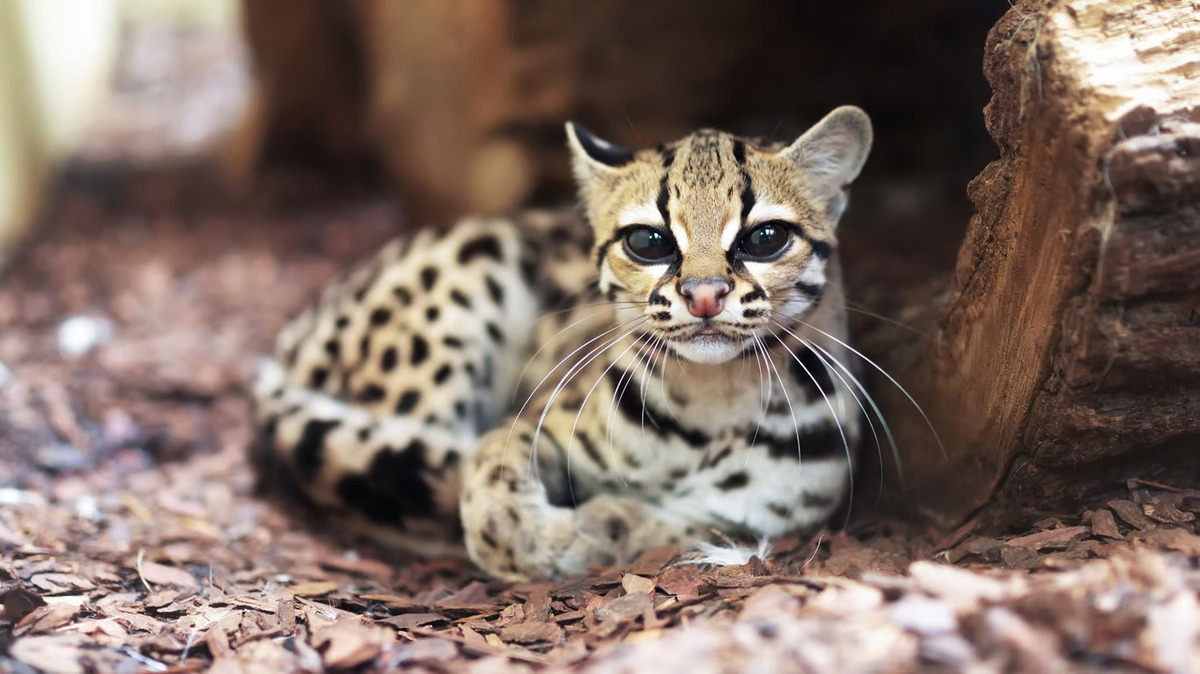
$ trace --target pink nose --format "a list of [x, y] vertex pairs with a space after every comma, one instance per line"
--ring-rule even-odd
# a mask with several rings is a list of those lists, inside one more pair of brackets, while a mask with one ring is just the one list
[[680, 284], [679, 292], [686, 300], [689, 312], [694, 316], [700, 318], [711, 318], [723, 312], [725, 298], [731, 290], [731, 283], [722, 277], [704, 279], [696, 278], [688, 278]]

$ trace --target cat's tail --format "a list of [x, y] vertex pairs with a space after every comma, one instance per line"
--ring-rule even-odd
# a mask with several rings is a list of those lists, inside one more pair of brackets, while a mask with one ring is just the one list
[[461, 480], [460, 462], [474, 449], [475, 437], [406, 417], [378, 417], [364, 409], [289, 380], [283, 367], [274, 359], [264, 358], [258, 363], [251, 388], [258, 436], [254, 457], [261, 485], [303, 496], [323, 512], [331, 514], [378, 540], [429, 554], [461, 554], [457, 509]]

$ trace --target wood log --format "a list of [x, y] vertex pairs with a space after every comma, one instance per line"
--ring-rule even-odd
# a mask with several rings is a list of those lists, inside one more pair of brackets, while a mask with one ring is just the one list
[[944, 446], [944, 457], [920, 418], [894, 390], [883, 395], [905, 449], [908, 494], [923, 512], [948, 525], [990, 502], [985, 519], [998, 526], [1047, 512], [1065, 512], [1136, 476], [1195, 486], [1200, 456], [1195, 450], [1200, 431], [1200, 123], [1200, 16], [1196, 2], [1141, 3], [1134, 0], [1020, 0], [995, 27], [987, 39], [985, 72], [995, 92], [985, 111], [987, 126], [1002, 154], [970, 184], [969, 193], [977, 209], [960, 250], [950, 298], [938, 308], [935, 340], [875, 335], [873, 345], [930, 414]]

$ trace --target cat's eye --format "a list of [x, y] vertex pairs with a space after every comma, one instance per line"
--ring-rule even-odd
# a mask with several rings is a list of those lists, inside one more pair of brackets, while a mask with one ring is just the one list
[[783, 223], [773, 222], [767, 222], [754, 227], [741, 237], [738, 244], [739, 250], [743, 257], [748, 259], [767, 261], [775, 259], [787, 249], [792, 239], [791, 233]]
[[676, 247], [674, 241], [665, 233], [658, 229], [641, 226], [630, 229], [624, 236], [624, 243], [626, 251], [633, 260], [643, 264], [660, 264], [672, 261], [676, 255]]

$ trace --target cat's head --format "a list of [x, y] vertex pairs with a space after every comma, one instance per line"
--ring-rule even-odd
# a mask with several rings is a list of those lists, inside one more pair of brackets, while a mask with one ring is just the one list
[[873, 136], [868, 116], [859, 108], [847, 106], [834, 110], [794, 142], [784, 147], [768, 147], [725, 133], [705, 129], [653, 150], [630, 151], [607, 143], [573, 123], [566, 126], [583, 208], [595, 234], [600, 289], [620, 306], [619, 316], [647, 333], [666, 338], [673, 352], [689, 361], [722, 363], [754, 347], [754, 340], [788, 327], [819, 303], [826, 285], [826, 266], [836, 247], [834, 229], [847, 203], [847, 186], [857, 177], [867, 157]]

